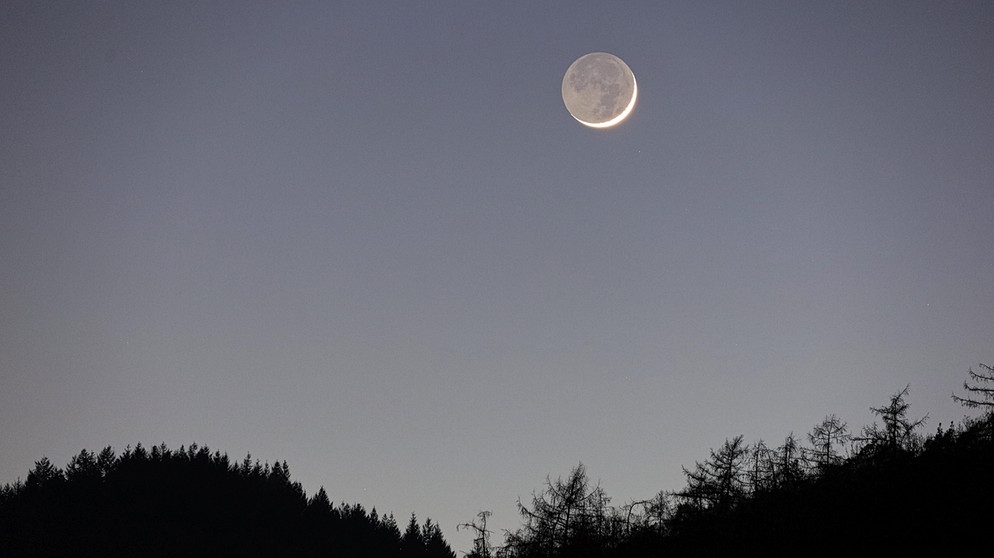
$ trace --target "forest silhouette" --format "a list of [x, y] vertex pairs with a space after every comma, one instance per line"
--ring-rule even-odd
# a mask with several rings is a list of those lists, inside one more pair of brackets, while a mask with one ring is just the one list
[[140, 444], [117, 456], [109, 446], [96, 454], [83, 449], [62, 471], [44, 458], [37, 462], [25, 481], [5, 485], [0, 492], [0, 555], [13, 557], [220, 556], [318, 556], [414, 558], [455, 558], [438, 525], [427, 519], [420, 525], [413, 513], [403, 533], [392, 514], [382, 516], [358, 503], [333, 505], [323, 487], [308, 499], [299, 483], [291, 481], [287, 463], [262, 464], [248, 456], [240, 463], [231, 463], [226, 455], [195, 445], [173, 451], [163, 444], [147, 449]]
[[983, 415], [922, 434], [928, 416], [914, 418], [907, 400], [910, 386], [890, 396], [886, 404], [870, 409], [879, 420], [854, 433], [836, 415], [828, 415], [807, 434], [805, 445], [790, 433], [779, 446], [771, 447], [761, 440], [747, 445], [741, 435], [728, 439], [705, 460], [683, 470], [687, 485], [679, 491], [661, 491], [651, 498], [613, 506], [602, 487], [591, 484], [582, 462], [564, 478], [547, 478], [543, 491], [534, 493], [530, 504], [517, 502], [523, 526], [505, 534], [504, 545], [492, 546], [484, 522], [469, 523], [477, 534], [470, 558], [610, 557], [798, 556], [957, 556], [990, 549], [990, 533], [994, 520], [994, 368], [981, 363], [979, 371], [970, 370], [964, 395], [952, 398], [967, 407], [983, 409]]
[[[806, 444], [790, 434], [776, 447], [761, 440], [748, 445], [741, 434], [727, 440], [704, 460], [683, 469], [687, 485], [678, 491], [661, 491], [651, 498], [614, 505], [601, 487], [591, 483], [582, 462], [565, 477], [547, 478], [543, 490], [534, 493], [530, 503], [518, 502], [522, 526], [504, 533], [504, 544], [493, 544], [486, 510], [462, 526], [475, 534], [468, 558], [609, 558], [625, 556], [711, 556], [962, 555], [990, 548], [990, 531], [994, 518], [994, 368], [982, 364], [978, 372], [971, 369], [962, 395], [953, 395], [954, 400], [983, 414], [925, 435], [926, 416], [911, 415], [907, 387], [890, 396], [885, 404], [870, 409], [880, 420], [853, 433], [836, 415], [828, 415], [806, 435]], [[0, 487], [0, 556], [334, 556], [455, 558], [438, 525], [427, 519], [421, 525], [413, 513], [402, 532], [392, 514], [382, 516], [358, 503], [333, 505], [323, 487], [308, 499], [300, 484], [292, 481], [287, 463], [263, 464], [249, 456], [238, 463], [196, 444], [173, 451], [163, 444], [147, 449], [140, 444], [117, 455], [109, 446], [98, 453], [82, 450], [62, 470], [42, 457], [25, 479]]]

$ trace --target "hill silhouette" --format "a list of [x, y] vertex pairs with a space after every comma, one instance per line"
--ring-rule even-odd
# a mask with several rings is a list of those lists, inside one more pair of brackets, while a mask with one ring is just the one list
[[228, 556], [318, 556], [416, 558], [455, 558], [437, 525], [428, 519], [420, 525], [413, 514], [403, 534], [392, 515], [381, 516], [359, 504], [333, 505], [323, 488], [308, 499], [299, 483], [291, 481], [287, 463], [262, 464], [248, 456], [240, 463], [231, 463], [226, 455], [195, 445], [174, 451], [162, 444], [148, 449], [139, 444], [117, 456], [109, 446], [98, 453], [81, 450], [62, 471], [44, 458], [37, 462], [25, 481], [5, 485], [0, 492], [0, 557]]
[[[543, 490], [534, 494], [531, 503], [518, 503], [523, 526], [506, 534], [503, 546], [490, 546], [484, 526], [473, 524], [479, 533], [469, 558], [566, 558], [753, 556], [960, 556], [991, 549], [990, 532], [994, 516], [994, 389], [967, 385], [968, 394], [982, 396], [969, 401], [987, 410], [986, 415], [923, 436], [919, 431], [928, 417], [911, 418], [907, 401], [908, 387], [892, 396], [886, 405], [871, 409], [881, 420], [851, 435], [845, 423], [832, 414], [808, 434], [809, 446], [802, 446], [791, 434], [775, 449], [761, 441], [746, 445], [741, 435], [728, 440], [703, 461], [684, 469], [687, 487], [614, 507], [604, 489], [591, 485], [582, 462], [564, 478], [547, 479]], [[994, 382], [994, 370], [984, 365], [985, 375], [970, 374], [973, 379]]]
[[861, 453], [841, 463], [825, 467], [793, 485], [751, 495], [730, 511], [709, 513], [705, 511], [687, 519], [668, 537], [660, 537], [647, 555], [706, 556], [782, 556], [798, 554], [807, 556], [894, 555], [945, 556], [962, 555], [990, 547], [989, 535], [994, 515], [994, 444], [991, 439], [991, 423], [989, 419], [958, 430], [939, 431], [927, 438], [919, 451], [883, 456]]
[[[892, 395], [886, 404], [870, 409], [880, 420], [853, 434], [836, 415], [828, 416], [808, 433], [806, 446], [789, 434], [779, 446], [771, 447], [761, 440], [747, 445], [741, 435], [727, 440], [704, 460], [684, 469], [685, 488], [614, 506], [602, 487], [590, 483], [582, 462], [564, 478], [546, 479], [544, 490], [534, 493], [530, 503], [518, 502], [522, 527], [506, 533], [503, 545], [492, 546], [486, 523], [491, 512], [481, 511], [478, 520], [462, 525], [476, 534], [468, 558], [600, 558], [629, 557], [906, 555], [957, 556], [989, 549], [994, 513], [994, 393], [994, 369], [985, 365], [965, 386], [968, 397], [953, 397], [967, 407], [984, 409], [984, 415], [922, 435], [927, 416], [914, 418], [907, 403], [908, 387]], [[292, 481], [287, 463], [263, 464], [249, 456], [235, 464], [224, 454], [194, 445], [171, 451], [165, 444], [146, 449], [140, 444], [117, 455], [109, 446], [98, 453], [82, 450], [62, 470], [43, 457], [22, 481], [0, 487], [0, 557], [97, 556], [318, 556], [392, 558], [456, 558], [437, 525], [427, 518], [422, 525], [413, 513], [402, 531], [392, 514], [383, 516], [358, 504], [333, 504], [323, 487], [308, 499], [300, 484]]]

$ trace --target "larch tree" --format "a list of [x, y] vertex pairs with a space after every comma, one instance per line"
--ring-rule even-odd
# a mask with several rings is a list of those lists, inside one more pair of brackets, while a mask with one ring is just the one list
[[584, 467], [582, 463], [574, 468], [566, 479], [559, 478], [555, 481], [547, 478], [544, 493], [534, 494], [531, 508], [518, 501], [519, 512], [526, 523], [521, 529], [507, 535], [503, 555], [521, 557], [570, 555], [579, 547], [590, 549], [602, 544], [602, 530], [609, 522], [607, 516], [609, 499], [600, 486], [591, 487]]
[[968, 408], [981, 408], [988, 414], [994, 413], [994, 367], [980, 363], [980, 372], [975, 372], [972, 367], [968, 371], [969, 379], [964, 381], [963, 388], [968, 394], [964, 397], [953, 394], [952, 398], [957, 402]]
[[850, 438], [846, 423], [833, 414], [824, 418], [822, 422], [814, 426], [812, 430], [808, 435], [808, 440], [812, 445], [811, 460], [817, 468], [824, 469], [841, 461], [842, 457], [836, 450], [837, 446], [842, 447]]
[[747, 492], [747, 481], [746, 461], [750, 451], [743, 441], [743, 435], [726, 441], [718, 451], [711, 450], [709, 459], [703, 463], [697, 462], [693, 471], [683, 468], [688, 484], [687, 488], [678, 495], [690, 501], [692, 506], [702, 510], [706, 509], [722, 512], [732, 509], [743, 499]]
[[904, 452], [916, 452], [919, 448], [921, 440], [919, 435], [915, 431], [926, 422], [928, 415], [916, 420], [908, 419], [908, 411], [910, 404], [905, 399], [908, 395], [910, 388], [910, 384], [901, 391], [892, 395], [888, 404], [882, 407], [870, 407], [871, 412], [880, 417], [883, 423], [881, 428], [876, 422], [864, 428], [861, 436], [854, 439], [868, 445], [864, 447], [869, 449], [873, 454], [894, 456]]
[[457, 531], [463, 528], [471, 529], [475, 535], [473, 541], [473, 548], [470, 552], [466, 554], [467, 558], [490, 558], [493, 554], [493, 548], [490, 542], [490, 536], [493, 532], [487, 528], [487, 524], [488, 518], [493, 514], [490, 510], [480, 511], [477, 515], [478, 519], [470, 522], [461, 524], [456, 527]]

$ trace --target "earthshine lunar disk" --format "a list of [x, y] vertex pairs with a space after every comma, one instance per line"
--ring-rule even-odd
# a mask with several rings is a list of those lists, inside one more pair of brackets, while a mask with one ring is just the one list
[[618, 124], [628, 116], [634, 107], [637, 95], [637, 86], [633, 72], [623, 60], [609, 53], [595, 52], [583, 56], [574, 61], [567, 70], [562, 83], [562, 98], [567, 109], [576, 120], [587, 126], [597, 128], [606, 128]]

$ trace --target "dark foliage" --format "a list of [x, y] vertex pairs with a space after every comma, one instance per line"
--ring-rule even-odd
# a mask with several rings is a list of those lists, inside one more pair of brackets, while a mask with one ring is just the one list
[[521, 558], [548, 556], [592, 557], [604, 556], [621, 534], [614, 529], [620, 524], [616, 521], [617, 513], [608, 506], [609, 500], [601, 487], [590, 485], [585, 469], [581, 462], [566, 479], [546, 480], [546, 489], [540, 494], [534, 494], [531, 507], [518, 503], [519, 512], [526, 523], [516, 532], [508, 534], [507, 543], [502, 550], [503, 556]]
[[994, 518], [994, 477], [994, 444], [972, 442], [975, 432], [970, 428], [958, 431], [946, 431], [929, 438], [923, 450], [884, 460], [862, 461], [855, 457], [832, 469], [810, 475], [792, 488], [753, 495], [730, 512], [700, 515], [684, 526], [679, 535], [654, 541], [652, 552], [674, 556], [764, 556], [914, 555], [937, 556], [966, 555], [967, 551], [990, 547], [986, 534]]
[[311, 556], [408, 558], [455, 558], [437, 526], [429, 519], [419, 531], [418, 547], [407, 545], [392, 515], [382, 517], [358, 504], [334, 506], [322, 488], [308, 500], [300, 484], [291, 481], [287, 463], [262, 464], [248, 456], [240, 463], [231, 463], [226, 455], [195, 445], [174, 451], [162, 445], [146, 449], [140, 444], [117, 457], [109, 447], [97, 454], [83, 450], [62, 471], [44, 458], [37, 462], [24, 483], [9, 484], [0, 489], [0, 557], [226, 556]]
[[[737, 435], [692, 469], [684, 468], [687, 488], [618, 507], [605, 506], [609, 498], [598, 488], [590, 488], [582, 464], [566, 480], [546, 481], [546, 491], [535, 496], [531, 508], [518, 503], [524, 520], [523, 527], [507, 534], [505, 545], [495, 553], [506, 558], [661, 556], [674, 557], [735, 556], [899, 556], [903, 555], [954, 556], [990, 553], [990, 529], [994, 521], [994, 412], [923, 437], [918, 431], [926, 419], [910, 419], [907, 388], [891, 396], [888, 404], [871, 410], [884, 424], [865, 427], [861, 437], [849, 438], [845, 423], [831, 414], [811, 432], [811, 448], [799, 448], [792, 434], [775, 450], [761, 441], [749, 447]], [[857, 442], [845, 458], [835, 448], [847, 441]]]

